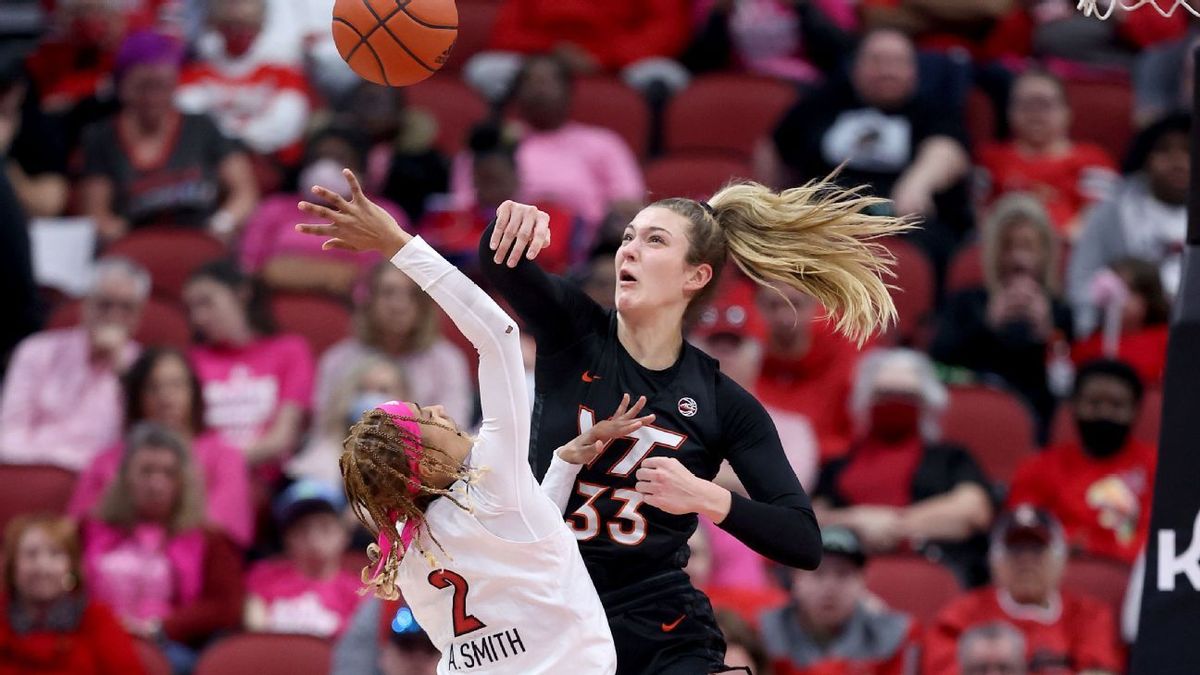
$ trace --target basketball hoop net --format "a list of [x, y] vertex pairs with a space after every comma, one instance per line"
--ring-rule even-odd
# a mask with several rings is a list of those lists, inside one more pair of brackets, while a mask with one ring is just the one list
[[1166, 9], [1159, 5], [1159, 0], [1078, 0], [1077, 9], [1083, 12], [1084, 16], [1094, 16], [1101, 20], [1107, 20], [1117, 8], [1127, 11], [1134, 11], [1147, 4], [1164, 17], [1170, 17], [1177, 9], [1182, 8], [1200, 19], [1200, 10], [1189, 5], [1187, 0], [1161, 0], [1164, 4], [1170, 2], [1170, 6]]

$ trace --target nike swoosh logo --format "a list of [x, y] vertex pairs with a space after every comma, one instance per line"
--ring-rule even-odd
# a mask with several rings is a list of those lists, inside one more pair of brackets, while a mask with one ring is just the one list
[[669, 623], [665, 623], [661, 624], [662, 631], [667, 633], [671, 632], [686, 618], [686, 614], [682, 615], [674, 621]]
[[601, 376], [591, 374], [590, 371], [585, 371], [581, 377], [582, 381], [586, 383], [590, 383], [596, 380], [602, 379]]

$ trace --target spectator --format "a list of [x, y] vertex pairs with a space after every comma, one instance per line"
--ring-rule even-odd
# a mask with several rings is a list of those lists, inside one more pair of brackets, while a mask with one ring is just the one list
[[[744, 279], [730, 277], [723, 281], [717, 295], [702, 311], [689, 339], [703, 351], [719, 361], [721, 370], [743, 388], [754, 394], [762, 375], [766, 330], [755, 303], [756, 286]], [[804, 415], [770, 405], [763, 404], [775, 425], [785, 453], [801, 484], [811, 489], [815, 481], [819, 451], [812, 425]], [[723, 462], [718, 478], [719, 483], [744, 495], [745, 491], [727, 462]]]
[[1090, 298], [1090, 285], [1094, 276], [1118, 258], [1134, 256], [1158, 265], [1167, 295], [1174, 297], [1179, 288], [1187, 223], [1186, 200], [1190, 179], [1189, 143], [1191, 123], [1189, 114], [1180, 113], [1166, 117], [1146, 129], [1135, 139], [1125, 167], [1127, 175], [1109, 198], [1089, 214], [1079, 241], [1072, 251], [1067, 276], [1068, 297], [1076, 312], [1076, 326], [1080, 334], [1088, 335], [1100, 320]]
[[1019, 630], [1005, 622], [998, 621], [967, 629], [959, 639], [957, 648], [959, 671], [961, 675], [1026, 675], [1028, 671], [1026, 663], [1026, 650], [1024, 637]]
[[200, 54], [200, 58], [183, 72], [176, 99], [181, 109], [194, 114], [210, 113], [225, 135], [243, 142], [256, 154], [274, 156], [289, 167], [300, 159], [304, 132], [311, 112], [310, 93], [307, 80], [302, 70], [273, 55], [263, 36], [267, 0], [214, 0], [210, 6], [209, 23], [220, 37], [219, 46]]
[[994, 513], [988, 480], [965, 448], [939, 442], [939, 419], [949, 397], [925, 354], [905, 349], [886, 349], [869, 353], [858, 366], [850, 405], [857, 434], [848, 454], [823, 466], [813, 498], [823, 523], [847, 526], [854, 530], [868, 551], [881, 553], [909, 547], [931, 549], [932, 557], [948, 564], [968, 586], [985, 582], [984, 555], [987, 545], [985, 533]]
[[[21, 342], [40, 327], [42, 309], [39, 300], [39, 289], [34, 276], [31, 242], [27, 218], [8, 173], [0, 170], [0, 256], [0, 287], [5, 289], [0, 302], [0, 315], [6, 317], [0, 329], [0, 379], [3, 379], [14, 351]], [[6, 424], [4, 397], [0, 397], [0, 429]], [[4, 456], [3, 432], [0, 432], [0, 457]]]
[[78, 539], [73, 524], [66, 519], [48, 516], [22, 516], [10, 522], [6, 528], [3, 554], [4, 566], [3, 619], [0, 623], [0, 672], [11, 675], [136, 675], [144, 672], [132, 640], [108, 608], [89, 598], [84, 591]]
[[774, 288], [759, 288], [755, 301], [767, 327], [765, 354], [754, 392], [764, 405], [804, 416], [812, 426], [817, 439], [820, 460], [825, 461], [845, 453], [852, 434], [847, 405], [852, 374], [859, 358], [858, 348], [834, 330], [833, 323], [817, 315], [821, 308], [815, 299], [781, 284]]
[[1157, 453], [1154, 447], [1131, 436], [1131, 429], [1138, 415], [1143, 392], [1142, 384], [1135, 371], [1123, 362], [1101, 360], [1084, 364], [1078, 373], [1071, 405], [1079, 439], [1061, 443], [1023, 462], [1015, 475], [1009, 497], [1009, 504], [1031, 503], [1052, 512], [1064, 526], [1069, 545], [1089, 554], [1116, 559], [1131, 565], [1147, 539]]
[[858, 26], [853, 4], [844, 0], [819, 0], [815, 2], [795, 2], [787, 0], [700, 0], [692, 3], [693, 39], [681, 60], [694, 72], [726, 70], [735, 65], [748, 72], [775, 77], [803, 84], [816, 84], [840, 67], [843, 59], [852, 49], [851, 32]]
[[1095, 305], [1103, 310], [1103, 330], [1076, 344], [1072, 351], [1072, 359], [1077, 366], [1102, 357], [1119, 359], [1133, 367], [1144, 384], [1150, 388], [1161, 388], [1165, 371], [1170, 312], [1170, 303], [1163, 289], [1158, 269], [1148, 262], [1135, 258], [1126, 258], [1115, 261], [1109, 268], [1111, 274], [1104, 275], [1098, 274], [1093, 284], [1093, 297], [1098, 293], [1103, 296]]
[[1141, 52], [1136, 61], [1132, 76], [1135, 101], [1134, 119], [1137, 126], [1146, 126], [1176, 110], [1190, 110], [1192, 106], [1192, 86], [1194, 74], [1193, 52], [1200, 44], [1200, 33], [1194, 28], [1182, 38], [1154, 46]]
[[435, 675], [441, 656], [402, 600], [384, 601], [371, 595], [359, 604], [346, 630], [335, 644], [330, 675]]
[[276, 520], [284, 540], [284, 558], [258, 562], [250, 569], [246, 581], [248, 595], [245, 610], [245, 625], [248, 630], [271, 632], [311, 634], [320, 637], [332, 637], [341, 633], [349, 621], [359, 601], [360, 579], [342, 568], [342, 559], [351, 538], [339, 515], [346, 505], [340, 485], [304, 480], [292, 484], [277, 498], [274, 508]]
[[1030, 192], [1043, 202], [1060, 237], [1069, 241], [1078, 237], [1084, 208], [1109, 196], [1115, 181], [1115, 163], [1104, 149], [1094, 144], [1073, 142], [1068, 135], [1072, 112], [1067, 101], [1065, 89], [1060, 79], [1046, 71], [1030, 70], [1018, 77], [1013, 85], [1008, 108], [1009, 123], [1015, 138], [1009, 142], [985, 144], [978, 153], [983, 196], [988, 204], [997, 197], [1012, 192]]
[[1010, 0], [865, 0], [860, 4], [865, 24], [871, 28], [888, 27], [900, 30], [913, 37], [921, 48], [931, 50], [968, 49], [976, 55], [980, 54], [997, 20], [1003, 17], [1013, 4]]
[[[271, 195], [265, 199], [247, 223], [240, 242], [240, 262], [245, 272], [259, 276], [274, 289], [302, 291], [320, 291], [348, 297], [356, 281], [380, 259], [378, 255], [360, 255], [342, 251], [324, 251], [320, 239], [296, 232], [295, 225], [312, 219], [297, 208], [299, 201], [305, 200], [322, 203], [311, 189], [318, 184], [336, 190], [345, 198], [350, 199], [350, 187], [341, 170], [348, 168], [358, 173], [364, 168], [366, 139], [352, 129], [330, 127], [313, 133], [308, 142], [303, 165], [298, 178], [297, 192]], [[400, 206], [371, 194], [372, 199], [403, 227], [408, 227], [408, 222]]]
[[96, 516], [84, 525], [84, 566], [96, 597], [112, 606], [129, 632], [158, 643], [177, 671], [188, 672], [196, 657], [195, 649], [221, 630], [237, 627], [243, 592], [241, 563], [234, 547], [222, 536], [203, 529], [203, 492], [185, 442], [165, 427], [153, 422], [144, 422], [131, 429], [117, 479], [108, 486]]
[[262, 488], [279, 477], [282, 462], [297, 447], [312, 394], [313, 360], [308, 344], [298, 335], [277, 334], [262, 285], [244, 275], [231, 260], [219, 260], [201, 267], [191, 275], [182, 293], [199, 341], [190, 354], [204, 390], [206, 424], [220, 433], [224, 440], [243, 452]]
[[617, 284], [617, 274], [614, 262], [615, 255], [619, 247], [616, 243], [602, 241], [593, 246], [575, 276], [579, 285], [589, 297], [604, 309], [615, 309], [615, 295]]
[[106, 258], [95, 266], [92, 289], [82, 305], [81, 325], [73, 328], [49, 330], [27, 337], [16, 349], [5, 381], [3, 399], [0, 403], [0, 460], [7, 463], [49, 463], [76, 471], [84, 469], [96, 454], [120, 437], [121, 416], [119, 375], [135, 360], [141, 347], [132, 339], [152, 283], [146, 270], [127, 259]]
[[[199, 379], [183, 353], [168, 347], [149, 347], [133, 364], [124, 378], [125, 430], [145, 421], [155, 422], [168, 428], [189, 445], [191, 461], [201, 476], [204, 486], [206, 523], [208, 527], [220, 531], [241, 547], [247, 548], [253, 540], [253, 524], [248, 491], [246, 462], [241, 453], [204, 426], [204, 406]], [[117, 478], [124, 450], [123, 443], [115, 443], [95, 457], [76, 482], [68, 513], [77, 520], [87, 517], [101, 500], [105, 490]]]
[[763, 643], [778, 675], [817, 675], [821, 673], [868, 672], [884, 675], [899, 675], [914, 657], [918, 626], [910, 616], [869, 603], [864, 572], [866, 557], [863, 547], [853, 532], [843, 527], [825, 525], [822, 530], [824, 556], [819, 568], [810, 572], [795, 570], [791, 573], [791, 603], [764, 614], [761, 623]]
[[[478, 270], [478, 243], [489, 222], [495, 218], [498, 207], [505, 201], [518, 199], [522, 190], [516, 157], [518, 146], [512, 139], [505, 138], [500, 126], [484, 123], [473, 130], [469, 140], [471, 154], [473, 203], [460, 208], [429, 213], [421, 228], [421, 234], [436, 249], [459, 267]], [[562, 274], [569, 262], [573, 240], [578, 231], [575, 216], [571, 211], [551, 203], [541, 202], [538, 207], [549, 214], [554, 236], [548, 246], [539, 253], [539, 264], [550, 273]]]
[[491, 99], [497, 99], [513, 79], [515, 73], [525, 65], [522, 57], [552, 53], [576, 74], [585, 75], [619, 71], [625, 81], [641, 90], [659, 82], [674, 90], [686, 85], [688, 77], [683, 67], [673, 60], [684, 49], [688, 36], [687, 3], [682, 0], [617, 0], [599, 5], [583, 0], [504, 0], [492, 31], [491, 50], [475, 55], [464, 67], [465, 79]]
[[0, 157], [5, 158], [1, 167], [6, 173], [25, 213], [31, 217], [52, 217], [61, 214], [66, 203], [68, 188], [66, 177], [66, 149], [62, 142], [64, 136], [41, 110], [22, 67], [19, 50], [11, 46], [0, 48]]
[[897, 31], [884, 29], [870, 32], [861, 41], [848, 79], [840, 78], [797, 102], [773, 131], [774, 149], [791, 175], [776, 182], [784, 184], [823, 178], [842, 166], [835, 180], [845, 186], [870, 185], [874, 194], [894, 200], [894, 210], [900, 214], [917, 214], [927, 217], [923, 229], [914, 235], [942, 267], [964, 226], [958, 217], [965, 208], [965, 199], [950, 194], [951, 189], [961, 186], [969, 165], [959, 104], [918, 94], [918, 70], [915, 50], [909, 38]]
[[249, 163], [205, 116], [179, 113], [172, 103], [182, 52], [173, 39], [160, 34], [143, 32], [130, 35], [117, 54], [114, 75], [122, 107], [119, 113], [87, 129], [83, 146], [83, 180], [80, 187], [81, 212], [94, 219], [102, 242], [110, 242], [133, 228], [155, 225], [203, 228], [226, 240], [252, 210], [258, 197]]
[[1068, 361], [1072, 327], [1069, 308], [1056, 298], [1058, 245], [1046, 208], [1033, 196], [1012, 193], [997, 202], [982, 226], [985, 287], [964, 290], [951, 297], [941, 317], [929, 352], [940, 363], [964, 367], [986, 377], [994, 377], [1020, 395], [1036, 414], [1043, 434], [1053, 413], [1061, 383], [1051, 381], [1047, 355]]
[[302, 451], [287, 464], [287, 473], [298, 480], [304, 478], [339, 485], [342, 478], [339, 462], [348, 428], [358, 422], [363, 412], [387, 401], [411, 399], [401, 367], [398, 363], [380, 354], [367, 353], [338, 372], [339, 379], [326, 405], [320, 407], [308, 440]]
[[364, 356], [373, 353], [382, 355], [396, 363], [404, 374], [412, 400], [441, 400], [448, 416], [460, 420], [470, 420], [473, 415], [473, 388], [465, 356], [441, 334], [440, 321], [441, 314], [430, 297], [405, 275], [384, 261], [376, 266], [367, 278], [365, 296], [358, 302], [356, 310], [355, 334], [330, 347], [322, 356], [318, 367], [314, 402], [316, 410], [329, 410], [335, 389], [347, 371]]
[[58, 8], [58, 29], [50, 34], [29, 57], [27, 66], [39, 96], [42, 109], [51, 114], [67, 113], [89, 99], [95, 100], [104, 96], [105, 90], [111, 88], [116, 53], [126, 34], [127, 22], [121, 10], [124, 3], [119, 0], [60, 0]]
[[335, 117], [338, 125], [360, 130], [368, 136], [370, 147], [365, 162], [366, 170], [360, 177], [367, 192], [381, 194], [399, 204], [405, 211], [410, 222], [419, 222], [425, 213], [426, 202], [431, 196], [447, 193], [449, 181], [448, 159], [433, 145], [437, 135], [438, 120], [428, 111], [408, 106], [403, 88], [382, 86], [363, 82], [352, 91]]
[[751, 675], [771, 675], [770, 664], [762, 643], [755, 631], [744, 619], [730, 612], [719, 610], [716, 614], [717, 623], [723, 633], [726, 643], [725, 665], [731, 668], [743, 668]]
[[1060, 585], [1067, 556], [1067, 551], [1060, 524], [1048, 513], [1025, 505], [1002, 517], [993, 533], [989, 556], [995, 585], [974, 591], [953, 601], [940, 612], [925, 636], [921, 672], [926, 675], [954, 675], [958, 673], [957, 652], [961, 637], [974, 627], [998, 621], [1010, 623], [1024, 635], [1028, 668], [1035, 672], [1062, 671], [1087, 675], [1115, 674], [1123, 671], [1123, 662], [1116, 640], [1116, 628], [1112, 610], [1098, 601], [1061, 591]]
[[[513, 82], [509, 96], [518, 124], [519, 139], [516, 153], [521, 202], [550, 201], [571, 209], [583, 220], [585, 229], [577, 244], [589, 247], [607, 211], [641, 203], [645, 190], [643, 178], [635, 156], [621, 137], [609, 129], [569, 121], [573, 80], [571, 71], [563, 62], [553, 57], [541, 56], [527, 59]], [[462, 203], [479, 203], [471, 188], [471, 161], [460, 154], [453, 167], [451, 189]]]

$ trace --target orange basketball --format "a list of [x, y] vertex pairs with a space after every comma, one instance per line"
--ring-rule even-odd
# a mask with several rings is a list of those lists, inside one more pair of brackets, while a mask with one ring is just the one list
[[455, 43], [458, 27], [457, 9], [453, 0], [336, 0], [333, 11], [332, 33], [340, 54], [355, 72], [369, 81], [384, 85], [398, 87], [414, 84], [428, 78], [445, 64]]

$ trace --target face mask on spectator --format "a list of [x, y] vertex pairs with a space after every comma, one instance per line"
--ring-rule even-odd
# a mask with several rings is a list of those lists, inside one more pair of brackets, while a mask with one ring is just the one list
[[1131, 430], [1131, 424], [1101, 418], [1092, 420], [1077, 419], [1076, 422], [1084, 450], [1090, 456], [1101, 459], [1109, 457], [1117, 453], [1126, 443]]
[[248, 52], [255, 41], [259, 32], [256, 28], [243, 26], [228, 26], [220, 28], [220, 32], [224, 40], [226, 53], [232, 57], [239, 57], [244, 55]]
[[298, 185], [306, 197], [312, 194], [312, 187], [319, 185], [328, 189], [348, 199], [351, 195], [350, 186], [342, 171], [342, 166], [335, 160], [328, 158], [323, 158], [309, 164], [298, 175]]
[[921, 410], [919, 397], [909, 392], [878, 392], [870, 413], [870, 436], [885, 442], [895, 442], [917, 435]]
[[352, 425], [358, 422], [362, 414], [380, 404], [393, 399], [392, 395], [377, 391], [366, 391], [361, 393], [353, 399], [346, 411], [348, 424]]

